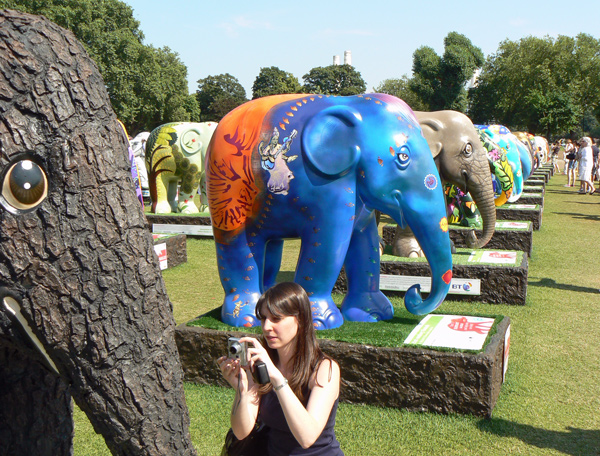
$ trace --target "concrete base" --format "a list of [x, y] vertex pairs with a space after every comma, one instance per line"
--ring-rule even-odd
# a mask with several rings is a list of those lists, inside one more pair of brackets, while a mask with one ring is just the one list
[[[478, 354], [446, 352], [403, 347], [385, 348], [320, 339], [319, 344], [323, 351], [339, 363], [341, 370], [341, 381], [340, 400], [346, 403], [365, 404], [447, 414], [467, 414], [490, 418], [499, 395], [503, 379], [505, 340], [511, 319], [505, 317], [497, 326], [497, 332], [491, 336], [484, 351]], [[183, 368], [185, 381], [203, 384], [228, 386], [214, 360], [226, 353], [228, 336], [240, 337], [243, 333], [234, 331], [226, 332], [185, 325], [180, 325], [176, 328], [175, 335]]]
[[529, 205], [533, 204], [542, 207], [544, 206], [544, 196], [540, 193], [534, 193], [524, 192], [521, 196], [517, 202], [517, 204], [525, 204]]
[[161, 244], [166, 244], [166, 258], [162, 258], [159, 254], [159, 260], [161, 260], [161, 269], [173, 268], [174, 267], [187, 262], [187, 240], [185, 235], [181, 234], [177, 235], [155, 235], [154, 240], [154, 245], [155, 247]]
[[[453, 255], [453, 280], [448, 296], [449, 300], [454, 296], [462, 301], [474, 301], [492, 304], [521, 305], [526, 305], [528, 270], [528, 256], [523, 254], [522, 259], [516, 264], [482, 264], [465, 262], [464, 260], [475, 254], [495, 251], [485, 250], [458, 249], [457, 254]], [[406, 290], [410, 285], [420, 283], [423, 291], [427, 291], [430, 284], [431, 272], [426, 258], [412, 259], [383, 255], [380, 264], [380, 287], [385, 294], [391, 296], [404, 296]], [[347, 290], [347, 282], [345, 272], [343, 269], [334, 286], [334, 292], [345, 294]], [[510, 255], [516, 252], [504, 251], [500, 251], [496, 253]], [[464, 293], [465, 285], [470, 289], [471, 293]], [[478, 294], [472, 291], [479, 287]]]
[[545, 186], [541, 185], [534, 185], [529, 183], [525, 183], [522, 194], [533, 193], [540, 193], [545, 196]]
[[[533, 231], [533, 224], [530, 222], [522, 222], [527, 224], [527, 228], [523, 229], [500, 228], [501, 225], [509, 223], [509, 221], [499, 220], [496, 223], [496, 228], [493, 236], [485, 247], [486, 249], [503, 250], [519, 250], [524, 252], [531, 257], [533, 245], [532, 235]], [[451, 239], [456, 247], [466, 247], [466, 239], [471, 229], [466, 227], [460, 227], [453, 225], [449, 225], [449, 234]], [[391, 246], [393, 242], [396, 228], [396, 224], [388, 224], [383, 227], [382, 234], [382, 239], [385, 244]], [[474, 230], [479, 239], [482, 234], [482, 230]]]
[[147, 213], [146, 218], [153, 233], [178, 234], [183, 234], [189, 236], [213, 237], [213, 233], [210, 216], [206, 213], [195, 215], [167, 214], [153, 214]]
[[497, 208], [496, 211], [498, 219], [516, 221], [531, 221], [533, 224], [533, 230], [540, 230], [542, 223], [543, 207], [538, 205], [521, 204], [519, 201], [513, 204], [509, 203]]

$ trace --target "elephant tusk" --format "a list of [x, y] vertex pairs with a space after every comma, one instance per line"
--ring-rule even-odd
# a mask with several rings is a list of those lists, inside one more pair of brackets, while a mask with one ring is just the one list
[[3, 303], [5, 308], [13, 318], [13, 319], [19, 326], [43, 357], [47, 363], [47, 366], [55, 373], [60, 376], [58, 369], [48, 354], [38, 338], [33, 332], [27, 321], [22, 314], [20, 305], [15, 299], [9, 296], [3, 298]]

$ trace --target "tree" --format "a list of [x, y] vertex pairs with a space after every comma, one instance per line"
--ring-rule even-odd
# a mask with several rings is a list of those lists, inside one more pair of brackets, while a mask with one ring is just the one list
[[581, 34], [574, 38], [565, 36], [538, 38], [530, 36], [515, 42], [508, 40], [501, 43], [497, 52], [489, 57], [482, 69], [477, 87], [471, 91], [472, 108], [470, 112], [475, 121], [501, 123], [510, 128], [527, 130], [533, 133], [549, 135], [566, 135], [585, 129], [584, 116], [588, 113], [600, 114], [600, 41], [588, 35]]
[[236, 78], [228, 73], [213, 76], [209, 76], [203, 79], [198, 80], [198, 88], [196, 96], [201, 113], [201, 117], [202, 121], [219, 121], [231, 110], [247, 101], [245, 90]]
[[114, 0], [0, 0], [0, 8], [9, 8], [44, 16], [61, 26], [72, 31], [98, 66], [106, 85], [115, 112], [131, 134], [144, 130], [149, 130], [166, 121], [198, 120], [197, 108], [190, 104], [187, 83], [187, 69], [180, 60], [177, 54], [166, 48], [159, 49], [143, 44], [144, 36], [133, 16], [132, 8], [122, 1]]
[[360, 73], [350, 65], [345, 64], [343, 65], [332, 65], [325, 67], [318, 67], [311, 69], [308, 73], [303, 76], [304, 83], [303, 88], [303, 92], [308, 93], [316, 93], [330, 95], [339, 95], [343, 96], [360, 94], [365, 92], [366, 88], [366, 84]]
[[474, 46], [468, 38], [455, 32], [450, 32], [443, 41], [445, 50], [443, 56], [438, 56], [432, 48], [425, 46], [416, 50], [413, 55], [413, 77], [410, 81], [409, 87], [421, 100], [427, 106], [428, 110], [436, 110], [451, 109], [466, 112], [467, 108], [467, 93], [464, 85], [471, 77], [476, 69], [484, 63], [484, 56], [480, 48]]
[[292, 73], [286, 72], [274, 66], [266, 68], [262, 68], [255, 80], [252, 89], [254, 99], [270, 95], [280, 94], [299, 93], [301, 90], [301, 86], [297, 79]]
[[406, 74], [399, 79], [386, 79], [377, 87], [372, 90], [378, 93], [384, 93], [398, 97], [407, 103], [413, 110], [420, 111], [426, 110], [427, 108], [417, 95], [411, 90], [409, 85], [410, 81]]

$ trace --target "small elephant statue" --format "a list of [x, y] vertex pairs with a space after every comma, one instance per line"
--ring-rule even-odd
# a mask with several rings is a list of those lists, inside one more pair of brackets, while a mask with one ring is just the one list
[[[146, 146], [146, 162], [152, 206], [151, 211], [156, 214], [175, 213], [193, 214], [206, 211], [206, 197], [201, 195], [204, 187], [204, 163], [206, 151], [211, 138], [217, 126], [216, 122], [193, 123], [189, 122], [181, 122], [164, 124], [154, 129], [149, 136]], [[200, 208], [195, 204], [194, 199], [200, 188], [201, 201]]]
[[8, 10], [0, 10], [1, 45], [0, 60], [0, 131], [0, 173], [1, 185], [0, 213], [0, 455], [68, 456], [73, 454], [73, 399], [99, 433], [114, 456], [196, 455], [189, 433], [190, 420], [183, 391], [183, 374], [174, 337], [175, 322], [150, 235], [132, 178], [126, 137], [118, 123], [98, 68], [72, 33], [41, 17]]
[[[410, 226], [422, 246], [432, 271], [432, 289], [427, 299], [421, 299], [418, 286], [411, 287], [404, 296], [407, 309], [416, 314], [429, 313], [439, 306], [448, 292], [452, 275], [452, 262], [444, 197], [439, 176], [429, 149], [411, 109], [401, 100], [385, 94], [372, 94], [344, 97], [304, 94], [289, 94], [261, 98], [242, 105], [221, 120], [208, 149], [206, 164], [207, 193], [216, 244], [218, 269], [225, 296], [221, 312], [223, 321], [231, 326], [253, 326], [258, 324], [254, 307], [261, 293], [275, 283], [281, 260], [284, 239], [301, 238], [301, 249], [294, 280], [305, 288], [310, 297], [315, 328], [328, 329], [339, 327], [344, 320], [373, 322], [393, 318], [393, 308], [387, 297], [379, 290], [380, 260], [376, 211], [382, 211], [403, 226]], [[340, 310], [330, 297], [343, 265], [349, 287]]]
[[495, 204], [497, 208], [506, 203], [512, 194], [514, 185], [514, 179], [513, 170], [507, 158], [507, 150], [494, 143], [491, 138], [483, 129], [477, 128], [478, 133], [482, 144], [487, 153], [491, 172], [492, 170], [492, 180], [494, 192]]
[[[467, 244], [471, 248], [481, 248], [490, 240], [495, 230], [496, 212], [492, 182], [487, 154], [480, 141], [478, 133], [470, 119], [461, 112], [447, 110], [446, 111], [426, 112], [415, 111], [415, 115], [421, 127], [425, 138], [429, 146], [437, 168], [443, 182], [453, 184], [459, 188], [465, 193], [470, 193], [483, 218], [482, 236], [479, 240], [472, 230], [467, 239]], [[412, 233], [403, 227], [397, 226], [392, 248], [392, 252], [396, 255], [404, 257], [421, 256], [414, 243]]]

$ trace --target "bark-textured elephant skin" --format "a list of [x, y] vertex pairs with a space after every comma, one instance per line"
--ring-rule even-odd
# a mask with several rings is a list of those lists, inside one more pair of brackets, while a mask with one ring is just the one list
[[[183, 378], [174, 337], [174, 319], [144, 216], [135, 192], [127, 157], [127, 141], [115, 116], [98, 69], [73, 34], [40, 17], [3, 9], [0, 14], [0, 177], [2, 181], [0, 204], [0, 437], [0, 455], [72, 455], [72, 396], [114, 455], [195, 455], [188, 432], [189, 420], [183, 389]], [[37, 339], [42, 348], [36, 348], [30, 340]], [[21, 324], [14, 315], [21, 314]]]

